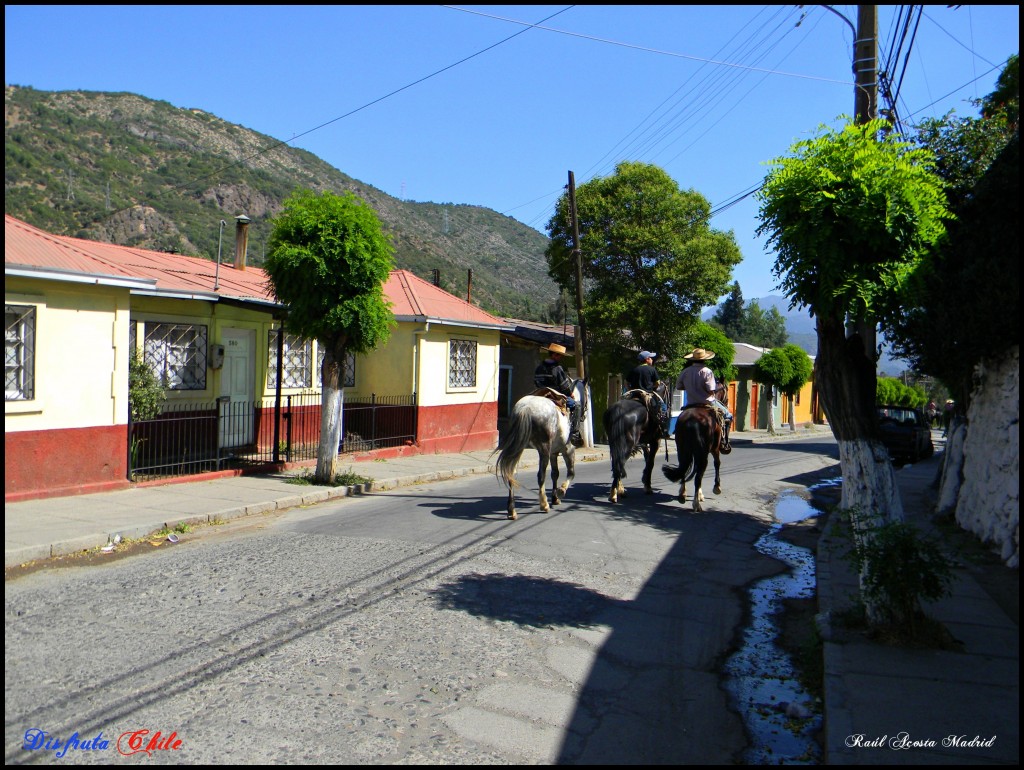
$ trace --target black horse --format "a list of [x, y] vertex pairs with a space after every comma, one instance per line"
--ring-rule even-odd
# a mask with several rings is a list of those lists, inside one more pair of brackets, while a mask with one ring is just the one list
[[714, 459], [714, 494], [721, 494], [720, 469], [723, 436], [720, 422], [714, 408], [708, 405], [687, 406], [678, 417], [675, 430], [675, 437], [679, 466], [663, 465], [663, 472], [669, 481], [680, 483], [679, 502], [686, 503], [686, 482], [694, 479], [693, 511], [698, 512], [703, 510], [701, 504], [704, 498], [701, 488], [703, 476], [707, 468], [709, 453]]
[[626, 462], [639, 451], [643, 452], [645, 465], [642, 477], [645, 493], [652, 494], [652, 474], [661, 436], [660, 423], [661, 403], [668, 403], [668, 385], [662, 382], [654, 394], [641, 390], [631, 390], [606, 410], [603, 416], [603, 423], [608, 439], [612, 469], [612, 484], [609, 496], [610, 502], [617, 503], [620, 495], [625, 495], [625, 489], [621, 481], [626, 477]]

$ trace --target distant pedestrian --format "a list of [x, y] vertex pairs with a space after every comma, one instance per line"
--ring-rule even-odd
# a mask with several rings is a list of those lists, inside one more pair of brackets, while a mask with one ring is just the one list
[[948, 435], [949, 429], [955, 409], [955, 402], [951, 399], [947, 399], [944, 405], [943, 413], [942, 417], [943, 421], [943, 435], [944, 437]]
[[933, 400], [927, 404], [926, 412], [929, 422], [930, 427], [934, 428], [938, 426], [938, 408], [936, 402]]

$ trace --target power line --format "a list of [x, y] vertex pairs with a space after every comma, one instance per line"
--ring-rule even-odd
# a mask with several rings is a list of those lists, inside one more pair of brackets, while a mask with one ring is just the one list
[[[568, 6], [542, 19], [536, 25], [525, 23], [526, 27], [503, 39], [457, 61], [390, 92], [348, 112], [301, 133], [294, 135], [290, 140], [278, 141], [264, 149], [226, 165], [208, 174], [190, 180], [168, 189], [163, 194], [172, 193], [219, 175], [228, 170], [286, 145], [295, 140], [355, 114], [466, 62], [511, 40], [540, 25], [574, 7]], [[133, 207], [127, 206], [107, 214], [107, 218]]]

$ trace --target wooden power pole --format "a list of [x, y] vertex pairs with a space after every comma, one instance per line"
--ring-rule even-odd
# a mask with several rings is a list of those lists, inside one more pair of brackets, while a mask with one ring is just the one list
[[583, 305], [583, 290], [582, 257], [579, 242], [580, 238], [575, 196], [574, 172], [568, 171], [568, 190], [573, 242], [573, 252], [575, 265], [576, 283], [576, 305], [580, 334], [575, 346], [577, 355], [578, 373], [580, 378], [586, 380], [589, 367], [587, 359], [586, 334]]
[[[876, 5], [858, 5], [856, 41], [854, 43], [855, 97], [854, 123], [860, 125], [875, 119], [877, 114], [878, 75], [877, 56], [877, 37], [878, 13]], [[869, 359], [875, 360], [876, 324], [874, 317], [859, 320], [854, 327], [861, 335], [865, 352]]]

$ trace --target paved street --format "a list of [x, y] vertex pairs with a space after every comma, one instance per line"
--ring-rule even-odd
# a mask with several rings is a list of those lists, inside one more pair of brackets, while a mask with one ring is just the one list
[[140, 729], [181, 743], [152, 751], [151, 761], [166, 763], [518, 764], [733, 763], [747, 745], [742, 720], [729, 706], [718, 669], [743, 622], [743, 586], [780, 570], [780, 563], [756, 553], [751, 545], [768, 527], [774, 494], [835, 465], [826, 450], [831, 437], [819, 444], [741, 447], [726, 459], [723, 496], [707, 494], [706, 513], [696, 515], [673, 500], [678, 489], [656, 472], [657, 495], [645, 496], [639, 488], [640, 462], [630, 461], [627, 498], [616, 508], [607, 503], [608, 462], [581, 463], [567, 502], [546, 515], [537, 513], [534, 470], [521, 472], [520, 520], [505, 520], [505, 495], [495, 477], [480, 476], [423, 484], [260, 516], [102, 567], [40, 571], [6, 584], [6, 762], [55, 762], [58, 751], [24, 751], [25, 731], [44, 730], [49, 740], [103, 736], [91, 750], [71, 749], [59, 762], [109, 764]]

